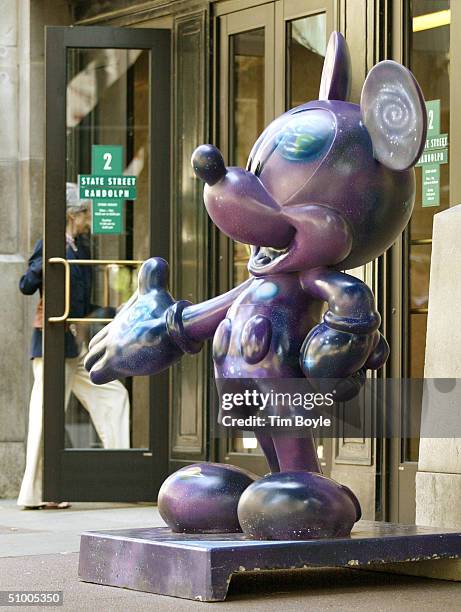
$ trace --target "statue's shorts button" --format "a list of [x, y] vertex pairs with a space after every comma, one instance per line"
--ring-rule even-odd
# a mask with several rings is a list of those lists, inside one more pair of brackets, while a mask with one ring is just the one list
[[241, 338], [241, 349], [242, 355], [246, 362], [250, 364], [255, 364], [259, 362], [265, 357], [269, 350], [272, 336], [272, 327], [269, 319], [260, 315], [256, 315], [247, 321], [243, 328]]
[[229, 348], [232, 328], [232, 324], [230, 319], [226, 318], [222, 320], [215, 332], [213, 342], [213, 358], [214, 362], [218, 365], [222, 364], [227, 354]]

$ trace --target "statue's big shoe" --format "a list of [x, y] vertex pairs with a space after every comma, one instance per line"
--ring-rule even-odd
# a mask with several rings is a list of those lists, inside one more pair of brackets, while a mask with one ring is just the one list
[[161, 517], [174, 532], [191, 533], [230, 533], [241, 532], [237, 514], [237, 507], [240, 498], [245, 489], [255, 481], [258, 477], [250, 472], [230, 465], [214, 463], [197, 463], [180, 469], [168, 477], [160, 488], [158, 499], [158, 507]]
[[351, 490], [331, 479], [316, 473], [301, 471], [289, 471], [271, 474], [253, 483], [243, 492], [238, 505], [238, 518], [244, 533], [254, 539], [289, 540], [335, 537], [347, 537], [356, 521], [360, 518], [361, 512], [359, 502]]

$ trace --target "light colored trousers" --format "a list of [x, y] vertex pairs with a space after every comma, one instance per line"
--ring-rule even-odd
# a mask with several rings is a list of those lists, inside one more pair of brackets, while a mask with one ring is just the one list
[[[118, 380], [99, 386], [92, 383], [82, 363], [87, 352], [83, 351], [78, 357], [66, 359], [65, 374], [65, 406], [67, 406], [72, 391], [88, 412], [105, 449], [129, 449], [129, 427], [130, 409], [128, 393], [124, 386]], [[43, 503], [42, 494], [43, 459], [43, 358], [34, 358], [32, 362], [34, 378], [34, 382], [30, 399], [26, 462], [26, 467], [17, 503], [21, 506], [36, 506]], [[49, 501], [63, 501], [61, 500], [45, 500]]]

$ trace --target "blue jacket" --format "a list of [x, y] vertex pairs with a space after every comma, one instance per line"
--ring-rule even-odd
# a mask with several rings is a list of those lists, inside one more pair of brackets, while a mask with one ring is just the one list
[[[92, 273], [90, 266], [71, 265], [71, 274], [70, 317], [82, 318], [88, 316], [95, 306], [91, 303]], [[24, 295], [32, 295], [38, 290], [42, 297], [43, 240], [39, 239], [36, 243], [28, 263], [28, 269], [20, 279], [19, 288]], [[81, 238], [77, 237], [75, 243], [78, 251], [74, 251], [69, 244], [66, 249], [66, 259], [90, 259], [90, 251]], [[75, 337], [70, 330], [65, 330], [65, 357], [70, 358], [77, 357], [80, 352], [80, 348]], [[42, 357], [42, 329], [34, 328], [32, 336], [31, 358]]]

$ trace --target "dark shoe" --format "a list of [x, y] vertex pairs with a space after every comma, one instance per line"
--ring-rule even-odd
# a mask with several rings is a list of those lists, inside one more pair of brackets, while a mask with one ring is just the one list
[[41, 507], [45, 510], [52, 510], [63, 509], [67, 509], [71, 507], [71, 504], [68, 502], [58, 502], [60, 503], [54, 502], [48, 502]]
[[39, 510], [43, 508], [44, 506], [44, 504], [40, 504], [42, 505], [32, 506], [23, 506], [22, 510]]

